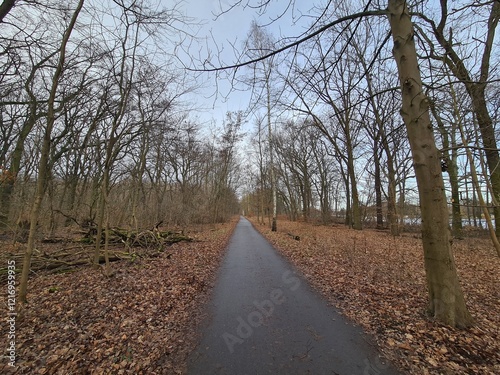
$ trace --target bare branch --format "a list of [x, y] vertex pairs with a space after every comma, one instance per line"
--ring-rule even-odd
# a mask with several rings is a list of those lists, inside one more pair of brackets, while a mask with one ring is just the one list
[[267, 54], [251, 60], [231, 65], [220, 67], [205, 69], [207, 68], [199, 69], [194, 69], [186, 67], [187, 70], [201, 72], [212, 72], [235, 69], [246, 66], [265, 60], [289, 49], [296, 47], [322, 33], [334, 26], [343, 22], [360, 18], [370, 16], [387, 16], [387, 10], [373, 10], [371, 11], [366, 11], [357, 13], [340, 18], [320, 28], [314, 32], [303, 37], [294, 42], [277, 49]]
[[3, 18], [8, 14], [15, 4], [16, 0], [4, 0], [0, 6], [0, 23], [3, 22]]

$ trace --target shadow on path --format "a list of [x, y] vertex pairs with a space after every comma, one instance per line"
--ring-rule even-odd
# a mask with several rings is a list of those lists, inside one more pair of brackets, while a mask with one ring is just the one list
[[204, 374], [258, 375], [263, 374], [287, 374], [394, 375], [399, 374], [390, 365], [379, 359], [378, 353], [360, 329], [351, 325], [319, 296], [295, 270], [252, 226], [248, 220], [241, 218], [230, 241], [228, 250], [220, 270], [210, 306], [211, 318], [204, 330], [201, 343], [189, 356], [188, 373], [193, 375]]

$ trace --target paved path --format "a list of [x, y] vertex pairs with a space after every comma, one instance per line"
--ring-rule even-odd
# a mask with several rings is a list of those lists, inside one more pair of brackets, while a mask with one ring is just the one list
[[204, 329], [201, 343], [192, 353], [189, 360], [188, 373], [193, 375], [220, 374], [236, 375], [285, 374], [290, 375], [294, 374], [387, 375], [398, 374], [393, 368], [379, 360], [377, 352], [360, 329], [351, 325], [319, 296], [295, 270], [252, 226], [248, 220], [241, 218], [230, 241], [228, 251], [220, 270], [210, 309], [211, 316]]

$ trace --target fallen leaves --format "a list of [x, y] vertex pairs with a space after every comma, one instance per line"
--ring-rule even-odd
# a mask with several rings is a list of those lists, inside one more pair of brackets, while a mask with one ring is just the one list
[[[196, 238], [196, 242], [178, 243], [171, 246], [168, 251], [156, 258], [138, 258], [133, 261], [126, 260], [113, 263], [114, 277], [105, 278], [100, 271], [84, 267], [72, 273], [36, 275], [30, 279], [29, 304], [18, 316], [16, 330], [16, 374], [178, 374], [185, 373], [187, 356], [198, 340], [196, 329], [202, 318], [201, 307], [205, 302], [214, 280], [228, 240], [237, 221], [228, 224], [206, 227], [195, 233], [190, 233]], [[0, 373], [7, 373], [11, 370], [3, 360], [0, 364]], [[6, 324], [0, 326], [0, 337], [7, 337]]]
[[[375, 337], [381, 351], [405, 372], [411, 374], [480, 374], [491, 375], [500, 373], [500, 282], [500, 259], [496, 256], [488, 239], [472, 238], [455, 242], [453, 249], [461, 283], [469, 309], [475, 320], [475, 326], [465, 331], [443, 326], [426, 315], [427, 297], [421, 240], [410, 235], [395, 238], [386, 233], [372, 230], [354, 231], [341, 226], [328, 227], [282, 220], [278, 223], [278, 232], [271, 232], [269, 228], [253, 223], [275, 246], [299, 268], [312, 285], [345, 315]], [[292, 233], [301, 238], [299, 243], [287, 234]]]

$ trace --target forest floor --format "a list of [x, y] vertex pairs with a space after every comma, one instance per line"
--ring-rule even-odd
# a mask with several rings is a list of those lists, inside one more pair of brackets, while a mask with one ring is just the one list
[[[95, 269], [90, 266], [81, 266], [66, 273], [57, 274], [40, 271], [29, 279], [28, 304], [16, 317], [15, 324], [16, 368], [9, 367], [7, 354], [9, 329], [7, 309], [2, 308], [3, 315], [0, 330], [2, 356], [0, 364], [0, 374], [36, 374], [178, 374], [187, 372], [187, 356], [199, 340], [197, 328], [203, 317], [203, 308], [213, 284], [229, 238], [237, 222], [237, 217], [228, 224], [201, 226], [186, 233], [193, 238], [194, 242], [180, 242], [167, 247], [160, 255], [153, 258], [141, 257], [111, 263], [114, 276], [104, 277], [102, 268]], [[16, 250], [20, 251], [24, 246], [0, 240], [0, 252], [5, 254]], [[40, 244], [39, 249], [42, 253], [60, 250], [61, 244]], [[2, 295], [6, 295], [7, 285], [4, 279]]]
[[256, 224], [255, 218], [250, 218], [256, 227], [284, 256], [290, 259], [316, 289], [354, 323], [361, 325], [366, 332], [373, 335], [382, 353], [405, 372], [411, 374], [500, 374], [500, 262], [489, 240], [485, 238], [471, 238], [454, 241], [453, 249], [460, 278], [469, 310], [475, 319], [475, 326], [464, 330], [454, 329], [432, 320], [426, 313], [427, 300], [422, 245], [418, 235], [406, 234], [395, 238], [387, 232], [373, 230], [353, 231], [341, 225], [325, 226], [279, 220], [277, 232], [271, 232], [268, 226]]

